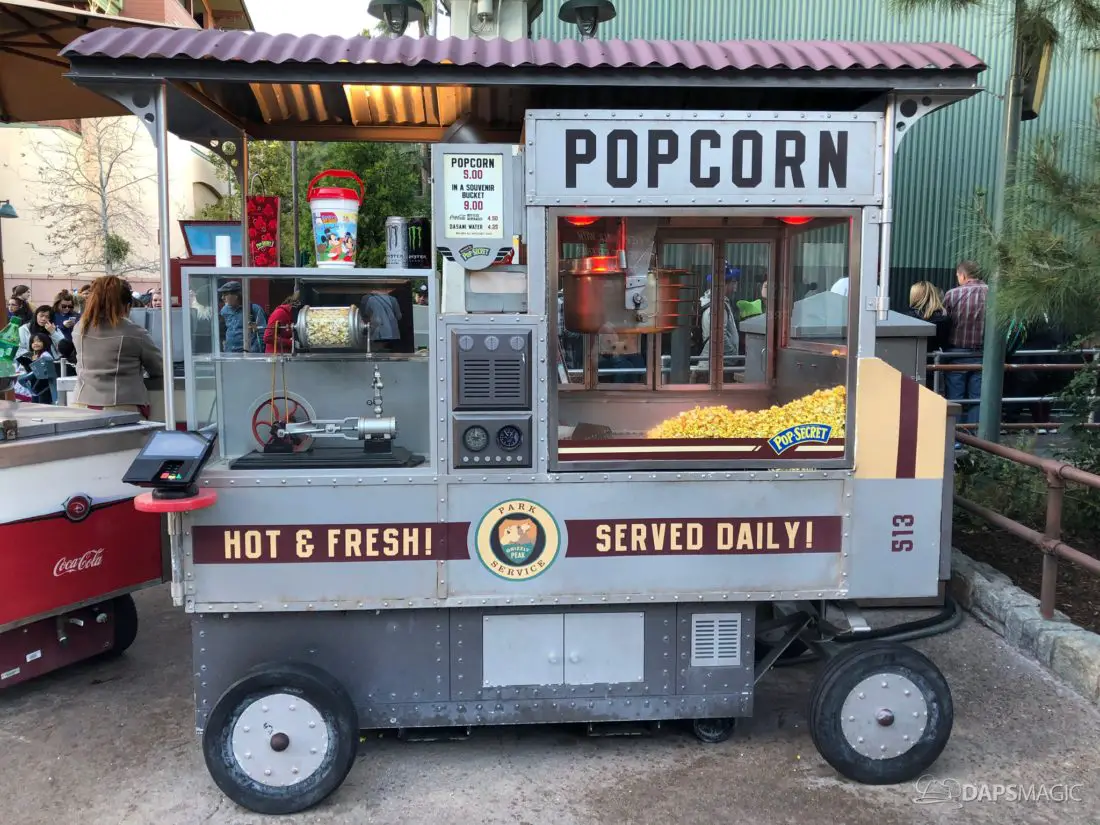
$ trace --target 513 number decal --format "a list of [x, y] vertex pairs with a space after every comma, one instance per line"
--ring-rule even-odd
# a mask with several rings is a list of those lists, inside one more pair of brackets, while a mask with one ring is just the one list
[[913, 536], [915, 520], [913, 515], [900, 514], [892, 516], [892, 533], [891, 552], [910, 552], [914, 546], [912, 538], [902, 538]]

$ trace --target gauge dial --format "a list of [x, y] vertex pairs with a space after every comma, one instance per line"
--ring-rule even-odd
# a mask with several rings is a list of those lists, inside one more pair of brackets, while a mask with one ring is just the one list
[[497, 442], [502, 449], [509, 452], [517, 450], [522, 445], [522, 433], [520, 429], [512, 425], [506, 425], [499, 430], [497, 434]]
[[468, 351], [472, 349], [474, 343], [472, 337], [468, 335], [462, 335], [458, 340], [459, 348], [463, 351]]
[[467, 428], [463, 435], [463, 442], [466, 448], [472, 452], [480, 452], [485, 449], [489, 441], [489, 435], [487, 430], [483, 427], [475, 425]]
[[525, 345], [525, 340], [523, 336], [517, 336], [512, 336], [509, 341], [510, 346], [513, 351], [519, 352], [523, 350]]
[[498, 349], [500, 343], [498, 337], [491, 335], [484, 338], [484, 344], [487, 350], [494, 351]]

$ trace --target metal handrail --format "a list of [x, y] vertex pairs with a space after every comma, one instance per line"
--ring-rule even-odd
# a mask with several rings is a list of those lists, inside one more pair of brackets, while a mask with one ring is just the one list
[[1044, 619], [1052, 619], [1055, 611], [1058, 559], [1062, 558], [1096, 575], [1100, 575], [1100, 560], [1061, 541], [1065, 481], [1100, 490], [1100, 476], [1083, 470], [1069, 463], [1032, 454], [956, 431], [956, 439], [961, 443], [1007, 460], [1037, 469], [1044, 474], [1047, 486], [1045, 530], [1040, 532], [958, 495], [953, 496], [956, 506], [1030, 543], [1042, 552], [1042, 572], [1040, 592], [1040, 612]]
[[[1055, 355], [1100, 355], [1100, 349], [1092, 348], [1083, 348], [1081, 349], [1038, 349], [1030, 350], [1022, 349], [1015, 352], [1014, 356]], [[936, 358], [949, 359], [975, 357], [982, 355], [982, 350], [936, 350], [927, 354]]]
[[[1095, 356], [1100, 355], [1100, 348], [1082, 348], [1071, 350], [1047, 349], [1019, 350], [1014, 356], [1030, 356], [1069, 355], [1082, 357], [1082, 361], [1069, 364], [1049, 364], [1007, 363], [1003, 366], [1006, 372], [1074, 372], [1095, 366]], [[981, 356], [979, 351], [948, 351], [939, 350], [928, 353], [927, 369], [933, 376], [933, 389], [937, 394], [945, 395], [945, 375], [950, 372], [980, 372], [984, 367], [980, 364], [944, 364], [943, 360]], [[1002, 405], [1020, 405], [1042, 403], [1051, 404], [1059, 401], [1058, 396], [1006, 396], [1002, 398]], [[1001, 429], [1046, 429], [1057, 428], [1057, 422], [1042, 422], [1021, 426], [1002, 422]], [[952, 399], [952, 403], [957, 403], [965, 407], [979, 404], [981, 399]], [[1091, 421], [1086, 426], [1092, 428], [1097, 422]]]

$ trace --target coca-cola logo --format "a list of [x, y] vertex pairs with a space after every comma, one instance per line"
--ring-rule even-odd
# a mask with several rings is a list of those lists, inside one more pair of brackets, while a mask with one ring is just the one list
[[66, 574], [79, 572], [98, 567], [102, 565], [104, 551], [103, 547], [86, 551], [83, 555], [71, 558], [63, 557], [57, 561], [53, 569], [53, 577], [59, 577]]

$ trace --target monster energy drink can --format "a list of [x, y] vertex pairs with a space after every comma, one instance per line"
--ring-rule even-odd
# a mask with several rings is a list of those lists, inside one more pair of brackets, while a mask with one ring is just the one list
[[432, 267], [432, 250], [430, 228], [430, 220], [426, 217], [413, 217], [408, 220], [408, 267], [415, 269], [428, 269]]
[[392, 268], [405, 269], [409, 267], [408, 221], [405, 217], [391, 216], [385, 220], [386, 246], [386, 268]]

